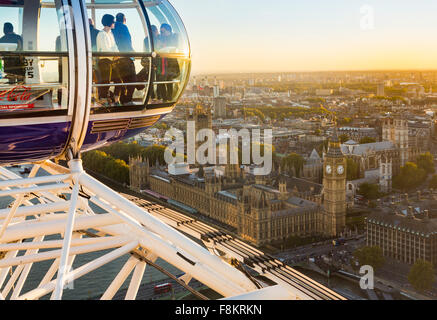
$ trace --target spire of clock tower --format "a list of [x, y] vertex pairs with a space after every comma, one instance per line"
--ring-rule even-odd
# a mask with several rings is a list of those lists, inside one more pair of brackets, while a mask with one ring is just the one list
[[342, 154], [340, 143], [337, 132], [337, 128], [335, 126], [333, 135], [329, 142], [328, 151], [326, 156], [331, 157], [337, 158], [340, 157], [340, 158], [344, 157], [343, 152]]

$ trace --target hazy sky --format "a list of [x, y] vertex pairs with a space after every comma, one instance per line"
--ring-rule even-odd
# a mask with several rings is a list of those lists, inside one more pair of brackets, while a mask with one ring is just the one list
[[[431, 0], [278, 0], [170, 0], [184, 20], [190, 37], [193, 55], [193, 73], [212, 72], [246, 72], [384, 69], [437, 69], [437, 1]], [[370, 14], [373, 9], [374, 24], [372, 29]]]

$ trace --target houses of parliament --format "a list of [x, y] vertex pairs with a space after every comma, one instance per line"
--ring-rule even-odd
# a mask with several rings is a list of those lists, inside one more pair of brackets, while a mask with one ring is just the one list
[[[341, 151], [337, 137], [335, 133], [324, 159], [324, 176], [323, 185], [306, 180], [284, 175], [277, 169], [267, 176], [257, 176], [252, 174], [251, 170], [243, 169], [238, 165], [215, 166], [192, 169], [183, 164], [172, 170], [151, 166], [139, 158], [130, 160], [130, 187], [137, 191], [148, 191], [190, 208], [194, 213], [208, 217], [231, 227], [241, 238], [258, 246], [281, 242], [293, 236], [304, 237], [315, 236], [336, 237], [346, 230], [346, 160]], [[202, 122], [198, 128], [212, 125], [203, 109], [197, 107], [191, 117]]]

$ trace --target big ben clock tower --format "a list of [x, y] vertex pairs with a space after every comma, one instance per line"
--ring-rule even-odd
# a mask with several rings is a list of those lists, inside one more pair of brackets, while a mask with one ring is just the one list
[[338, 236], [340, 232], [344, 231], [346, 224], [346, 159], [343, 154], [340, 147], [340, 143], [335, 129], [334, 134], [329, 144], [329, 148], [324, 160], [324, 178], [323, 182], [324, 190], [324, 233], [328, 236]]

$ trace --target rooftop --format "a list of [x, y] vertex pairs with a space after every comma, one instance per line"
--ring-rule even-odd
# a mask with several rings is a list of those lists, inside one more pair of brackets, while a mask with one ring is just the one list
[[310, 192], [313, 194], [320, 194], [322, 191], [323, 185], [309, 181], [307, 180], [294, 177], [286, 177], [287, 187], [288, 190], [292, 190], [296, 188], [298, 192], [302, 193], [306, 193]]
[[[372, 151], [379, 151], [394, 150], [397, 148], [396, 147], [392, 142], [388, 141], [383, 141], [381, 142], [372, 143], [364, 144], [355, 144], [355, 145], [350, 143], [344, 144], [341, 145], [341, 149], [343, 153], [343, 154], [348, 155], [346, 154], [359, 155], [364, 155], [369, 152]], [[352, 150], [348, 147], [353, 146]]]
[[417, 208], [413, 208], [414, 214], [413, 216], [408, 216], [407, 211], [402, 210], [397, 213], [393, 211], [390, 212], [378, 211], [373, 212], [367, 219], [368, 222], [396, 229], [406, 232], [415, 233], [415, 234], [428, 237], [432, 235], [437, 234], [437, 219], [426, 219], [424, 213], [419, 213]]
[[257, 184], [255, 184], [254, 187], [258, 189], [272, 193], [279, 193], [279, 191], [271, 187], [263, 185]]

